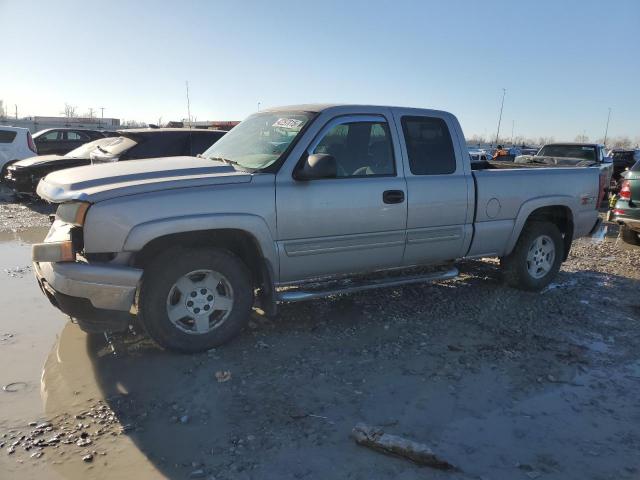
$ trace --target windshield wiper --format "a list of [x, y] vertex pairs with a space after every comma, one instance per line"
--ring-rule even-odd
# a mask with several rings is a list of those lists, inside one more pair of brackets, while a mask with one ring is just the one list
[[226, 163], [233, 166], [233, 165], [242, 166], [236, 161], [232, 160], [222, 157], [204, 157], [207, 158], [210, 160], [217, 161], [222, 161], [220, 162]]

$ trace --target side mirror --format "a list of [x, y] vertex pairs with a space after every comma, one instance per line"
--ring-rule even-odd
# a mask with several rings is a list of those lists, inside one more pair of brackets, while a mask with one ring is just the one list
[[312, 154], [306, 158], [299, 169], [295, 173], [294, 178], [297, 180], [306, 181], [318, 179], [335, 178], [337, 177], [337, 164], [334, 156], [326, 154]]

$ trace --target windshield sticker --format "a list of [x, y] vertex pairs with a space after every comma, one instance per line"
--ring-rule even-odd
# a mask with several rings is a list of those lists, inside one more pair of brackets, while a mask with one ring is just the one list
[[303, 123], [303, 120], [283, 118], [279, 118], [272, 126], [273, 127], [277, 127], [293, 129], [299, 128]]

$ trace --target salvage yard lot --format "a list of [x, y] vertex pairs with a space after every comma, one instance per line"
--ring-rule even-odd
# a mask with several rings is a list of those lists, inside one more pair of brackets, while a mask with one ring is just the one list
[[[28, 269], [29, 244], [45, 233], [47, 207], [41, 204], [14, 204], [6, 195], [0, 202], [4, 223], [0, 255], [0, 283], [14, 301], [2, 307], [7, 320], [0, 331], [1, 385], [17, 382], [14, 392], [0, 391], [0, 470], [2, 478], [159, 478], [271, 479], [304, 478], [580, 479], [637, 478], [640, 473], [640, 295], [640, 249], [617, 242], [617, 227], [612, 225], [605, 243], [576, 242], [556, 281], [541, 293], [522, 292], [502, 286], [496, 260], [463, 262], [459, 279], [427, 285], [416, 285], [281, 306], [279, 317], [271, 320], [255, 313], [248, 330], [230, 344], [205, 354], [186, 356], [161, 352], [141, 334], [114, 337], [110, 346], [102, 336], [86, 336], [46, 303]], [[387, 432], [430, 445], [436, 453], [458, 467], [460, 472], [440, 472], [358, 446], [348, 436], [357, 422], [383, 426]], [[57, 441], [31, 446], [39, 438], [50, 439], [62, 432]], [[51, 422], [40, 429], [29, 422]]]

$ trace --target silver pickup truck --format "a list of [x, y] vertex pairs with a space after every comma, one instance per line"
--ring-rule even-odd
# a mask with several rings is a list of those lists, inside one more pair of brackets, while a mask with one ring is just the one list
[[34, 269], [42, 290], [55, 306], [72, 317], [87, 331], [118, 331], [137, 321], [161, 347], [186, 352], [202, 351], [224, 343], [242, 331], [254, 306], [275, 315], [277, 304], [379, 287], [454, 278], [458, 274], [453, 262], [461, 258], [499, 257], [506, 284], [528, 290], [539, 290], [550, 282], [567, 256], [573, 239], [592, 233], [599, 225], [597, 208], [600, 194], [598, 168], [558, 168], [486, 165], [473, 171], [460, 124], [452, 114], [433, 110], [374, 106], [332, 105], [304, 105], [271, 109], [251, 115], [198, 158], [172, 157], [75, 168], [49, 174], [38, 184], [38, 194], [47, 201], [59, 204], [55, 220], [44, 242], [33, 246]]

